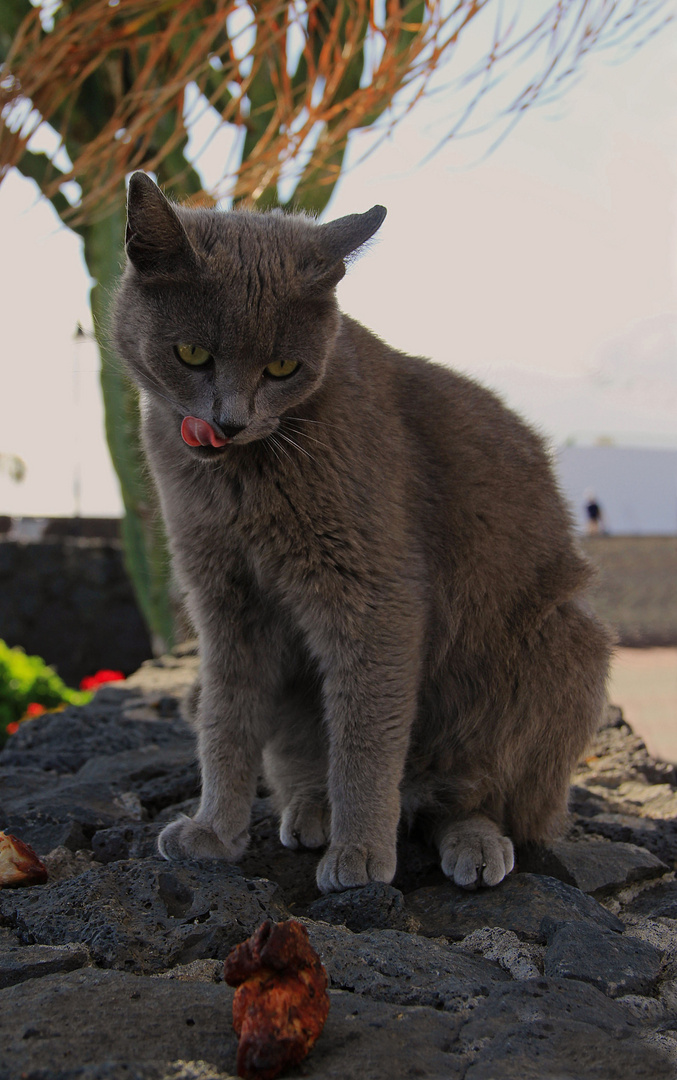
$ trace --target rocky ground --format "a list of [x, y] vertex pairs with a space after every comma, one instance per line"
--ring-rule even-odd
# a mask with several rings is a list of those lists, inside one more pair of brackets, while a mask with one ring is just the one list
[[372, 886], [321, 898], [313, 883], [317, 855], [283, 850], [265, 797], [256, 800], [252, 847], [239, 866], [165, 863], [155, 855], [154, 839], [163, 822], [194, 806], [199, 786], [192, 736], [178, 715], [178, 699], [195, 675], [196, 659], [189, 654], [151, 662], [125, 683], [104, 687], [90, 706], [32, 720], [20, 728], [0, 755], [0, 827], [33, 845], [51, 871], [47, 885], [0, 891], [0, 1080], [223, 1080], [235, 1071], [236, 1040], [231, 1028], [232, 991], [221, 978], [223, 957], [266, 919], [300, 918], [331, 976], [331, 1007], [327, 1025], [310, 1057], [289, 1076], [373, 1080], [418, 1077], [473, 1080], [667, 1080], [677, 1075], [677, 777], [675, 768], [654, 761], [614, 708], [573, 782], [571, 833], [548, 849], [520, 852], [517, 871], [496, 889], [465, 894], [443, 879], [434, 854], [412, 838], [402, 838], [398, 875], [392, 886]]

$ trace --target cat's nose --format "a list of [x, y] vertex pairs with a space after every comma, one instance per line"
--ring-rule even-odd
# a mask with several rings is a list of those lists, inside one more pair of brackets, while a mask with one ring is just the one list
[[226, 438], [233, 438], [248, 425], [227, 425], [220, 422], [219, 427]]

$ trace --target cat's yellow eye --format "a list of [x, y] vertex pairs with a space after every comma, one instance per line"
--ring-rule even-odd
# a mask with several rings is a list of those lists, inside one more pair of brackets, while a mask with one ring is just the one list
[[212, 358], [211, 354], [205, 349], [198, 346], [187, 344], [177, 344], [175, 347], [176, 354], [182, 361], [192, 366], [202, 366], [209, 362]]
[[299, 365], [298, 361], [282, 359], [284, 360], [276, 360], [267, 365], [264, 370], [266, 375], [275, 378], [283, 378], [288, 376], [295, 372]]

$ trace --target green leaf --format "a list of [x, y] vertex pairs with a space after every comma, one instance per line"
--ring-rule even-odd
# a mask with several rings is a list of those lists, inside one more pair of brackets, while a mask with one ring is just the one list
[[[18, 170], [26, 177], [35, 181], [38, 185], [43, 195], [45, 187], [63, 174], [43, 152], [38, 153], [26, 150], [17, 165]], [[72, 209], [71, 205], [61, 192], [48, 197], [59, 216], [63, 218], [66, 213]]]
[[24, 717], [29, 703], [37, 703], [48, 709], [54, 709], [65, 704], [84, 704], [90, 700], [93, 694], [69, 688], [52, 668], [48, 666], [42, 658], [28, 655], [18, 647], [10, 648], [5, 641], [0, 640], [0, 746], [5, 742], [7, 725]]
[[299, 210], [319, 215], [325, 209], [329, 202], [339, 178], [347, 144], [347, 140], [341, 145], [337, 144], [335, 149], [327, 156], [325, 164], [318, 166], [311, 160], [306, 167], [298, 181], [294, 191], [284, 208], [288, 210]]
[[18, 30], [24, 19], [35, 10], [29, 0], [3, 0], [0, 4], [0, 61], [4, 61], [11, 47]]

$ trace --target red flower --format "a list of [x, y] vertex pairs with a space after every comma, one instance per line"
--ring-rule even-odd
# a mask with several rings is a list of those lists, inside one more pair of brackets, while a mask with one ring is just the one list
[[32, 702], [27, 705], [24, 718], [31, 718], [39, 716], [46, 712], [46, 707], [39, 703], [35, 702]]
[[102, 684], [117, 681], [122, 681], [126, 678], [122, 672], [113, 670], [103, 669], [96, 672], [94, 675], [85, 677], [80, 681], [80, 690], [91, 690]]
[[12, 735], [18, 731], [19, 725], [19, 721], [14, 721], [7, 724], [6, 729], [7, 734]]

